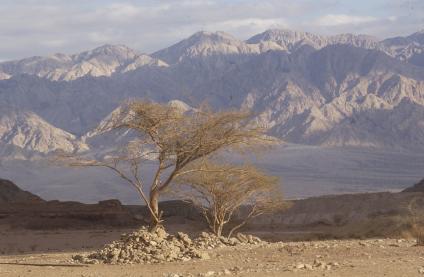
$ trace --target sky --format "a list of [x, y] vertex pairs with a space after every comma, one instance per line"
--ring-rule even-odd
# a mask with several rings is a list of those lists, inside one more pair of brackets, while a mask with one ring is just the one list
[[424, 0], [239, 0], [135, 0], [131, 1], [103, 0], [0, 0], [0, 61], [23, 58], [36, 55], [47, 55], [55, 53], [71, 54], [90, 49], [106, 44], [124, 44], [143, 53], [151, 53], [171, 45], [199, 31], [224, 31], [240, 39], [246, 39], [253, 35], [271, 28], [279, 28], [313, 32], [318, 34], [327, 35], [342, 33], [369, 34], [381, 39], [401, 35], [405, 36], [424, 29]]

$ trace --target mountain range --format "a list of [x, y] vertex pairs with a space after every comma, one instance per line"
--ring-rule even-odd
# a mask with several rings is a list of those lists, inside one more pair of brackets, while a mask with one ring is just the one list
[[286, 30], [269, 30], [243, 41], [223, 32], [199, 32], [169, 47], [150, 54], [143, 54], [122, 45], [105, 45], [92, 50], [72, 55], [56, 54], [45, 57], [34, 57], [0, 63], [0, 151], [3, 157], [26, 159], [35, 155], [46, 155], [57, 150], [71, 152], [104, 149], [114, 145], [114, 138], [96, 138], [99, 124], [105, 124], [124, 100], [132, 98], [150, 99], [155, 101], [193, 107], [206, 102], [216, 109], [247, 108], [253, 111], [253, 120], [267, 127], [269, 134], [289, 143], [322, 146], [349, 146], [411, 150], [424, 149], [424, 30], [408, 36], [379, 40], [371, 36], [347, 34], [329, 36]]

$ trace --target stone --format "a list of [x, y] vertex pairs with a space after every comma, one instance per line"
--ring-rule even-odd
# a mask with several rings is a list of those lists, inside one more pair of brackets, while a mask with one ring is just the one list
[[83, 262], [85, 258], [84, 256], [77, 254], [78, 255], [73, 255], [72, 258], [73, 260], [79, 262]]
[[329, 263], [331, 266], [334, 266], [337, 267], [341, 265], [337, 262], [333, 262]]
[[155, 232], [158, 238], [165, 239], [168, 235], [168, 234], [165, 230], [164, 228], [160, 227], [156, 229]]
[[224, 269], [223, 272], [224, 275], [231, 275], [232, 274], [230, 270], [226, 269]]
[[304, 267], [304, 269], [311, 270], [313, 270], [313, 266], [309, 264], [305, 264]]
[[294, 267], [297, 269], [304, 269], [305, 268], [305, 264], [301, 263], [298, 264]]
[[194, 253], [193, 257], [198, 258], [202, 260], [206, 260], [210, 259], [210, 256], [205, 252], [197, 251], [193, 251], [193, 255]]
[[97, 251], [86, 256], [79, 255], [73, 256], [73, 261], [81, 263], [93, 263], [120, 264], [147, 263], [160, 263], [174, 261], [188, 261], [192, 259], [201, 259], [206, 260], [211, 258], [205, 250], [212, 249], [219, 247], [233, 246], [242, 244], [251, 245], [267, 245], [258, 238], [250, 235], [237, 234], [238, 238], [230, 238], [218, 237], [212, 233], [202, 232], [198, 238], [192, 239], [185, 233], [179, 232], [174, 236], [169, 234], [161, 227], [157, 228], [154, 232], [150, 232], [147, 228], [144, 227], [135, 232], [122, 235], [120, 239], [104, 246], [104, 248]]
[[247, 243], [249, 242], [247, 237], [243, 234], [242, 233], [238, 233], [236, 236], [239, 241], [243, 243]]
[[237, 238], [231, 238], [228, 240], [228, 244], [232, 246], [238, 245], [240, 242]]
[[192, 240], [190, 239], [188, 235], [181, 232], [179, 232], [178, 231], [177, 236], [181, 242], [182, 241], [185, 245], [190, 245], [192, 244]]
[[202, 232], [200, 235], [200, 237], [207, 238], [209, 238], [209, 233], [205, 232]]

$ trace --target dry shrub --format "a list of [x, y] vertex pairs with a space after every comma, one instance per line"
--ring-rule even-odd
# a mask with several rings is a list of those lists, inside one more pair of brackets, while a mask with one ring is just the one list
[[416, 245], [419, 246], [424, 246], [424, 227], [422, 215], [423, 198], [421, 197], [414, 197], [410, 202], [408, 206], [408, 209], [410, 213], [411, 230], [411, 234], [416, 240]]
[[279, 187], [277, 178], [269, 176], [252, 166], [239, 166], [208, 161], [203, 161], [194, 166], [192, 173], [182, 176], [176, 180], [180, 188], [180, 195], [186, 199], [188, 199], [201, 210], [210, 228], [217, 236], [221, 236], [227, 223], [234, 223], [234, 219], [238, 214], [240, 221], [229, 230], [227, 236], [230, 237], [234, 232], [242, 227], [250, 220], [260, 215], [277, 211], [286, 208], [287, 204], [283, 200], [282, 193]]

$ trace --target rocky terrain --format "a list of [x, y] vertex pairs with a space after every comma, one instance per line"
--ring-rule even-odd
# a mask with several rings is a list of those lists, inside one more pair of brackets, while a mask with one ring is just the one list
[[[15, 179], [49, 199], [75, 199], [92, 203], [100, 199], [85, 199], [97, 195], [108, 198], [121, 193], [113, 176], [93, 170], [80, 172], [52, 167], [46, 160], [57, 151], [86, 153], [102, 156], [108, 155], [118, 146], [133, 138], [132, 134], [98, 132], [119, 109], [122, 102], [128, 99], [147, 99], [187, 108], [206, 102], [216, 109], [243, 108], [253, 110], [253, 120], [267, 128], [269, 134], [294, 147], [287, 150], [276, 150], [274, 156], [261, 163], [266, 171], [272, 171], [281, 177], [290, 197], [304, 197], [329, 193], [403, 189], [402, 185], [418, 181], [420, 177], [424, 145], [424, 69], [422, 65], [423, 31], [403, 37], [391, 38], [382, 41], [365, 35], [344, 34], [330, 37], [303, 32], [273, 29], [256, 35], [244, 41], [224, 32], [199, 32], [166, 48], [147, 55], [121, 45], [106, 45], [76, 54], [56, 54], [45, 57], [34, 57], [0, 63], [0, 173], [8, 178]], [[334, 170], [322, 169], [318, 163], [311, 165], [310, 160], [325, 158], [325, 164], [334, 164]], [[131, 202], [131, 194], [124, 188], [119, 200]], [[348, 171], [338, 167], [340, 160], [352, 169]], [[363, 164], [375, 163], [378, 173]], [[71, 182], [82, 187], [71, 191]], [[305, 154], [306, 149], [311, 150], [311, 157]], [[351, 174], [359, 170], [366, 174]]]
[[93, 264], [103, 263], [108, 264], [138, 264], [143, 263], [147, 264], [177, 261], [185, 262], [194, 259], [208, 260], [210, 256], [204, 251], [216, 248], [229, 246], [230, 247], [237, 247], [249, 245], [259, 245], [264, 243], [259, 238], [251, 235], [244, 235], [238, 232], [237, 236], [232, 238], [218, 237], [210, 233], [202, 232], [199, 237], [193, 240], [186, 234], [182, 232], [178, 232], [175, 236], [167, 233], [162, 227], [158, 228], [152, 233], [147, 228], [143, 227], [142, 228], [129, 234], [122, 234], [120, 241], [115, 241], [94, 253], [85, 256], [81, 255], [74, 256], [73, 260], [80, 263]]
[[143, 222], [135, 216], [128, 208], [123, 206], [118, 200], [107, 200], [91, 205], [74, 202], [46, 201], [35, 195], [29, 192], [22, 190], [13, 183], [11, 181], [0, 179], [0, 225], [10, 228], [39, 230], [40, 229], [74, 228], [77, 229], [82, 228], [105, 227], [132, 227], [140, 225]]
[[[365, 238], [377, 236], [403, 236], [411, 232], [411, 212], [408, 205], [416, 199], [424, 199], [424, 195], [417, 188], [421, 187], [422, 181], [403, 192], [397, 193], [384, 192], [380, 193], [352, 194], [314, 197], [298, 200], [290, 200], [290, 209], [271, 215], [260, 216], [248, 225], [248, 230], [257, 233], [267, 230], [266, 235], [261, 235], [271, 239], [290, 240], [313, 238]], [[77, 202], [46, 201], [35, 195], [20, 189], [10, 181], [0, 180], [0, 226], [9, 228], [35, 230], [70, 229], [89, 229], [106, 227], [133, 228], [148, 223], [149, 214], [146, 206], [134, 205], [123, 205], [117, 200], [105, 200], [95, 204], [84, 204]], [[160, 205], [165, 219], [175, 223], [189, 221], [192, 226], [191, 232], [200, 233], [205, 227], [201, 213], [185, 201], [162, 201]], [[424, 208], [422, 201], [418, 201], [417, 212]], [[235, 216], [236, 223], [240, 215]], [[268, 233], [272, 229], [272, 234]]]
[[[160, 227], [153, 233], [132, 224], [142, 224], [147, 212], [143, 206], [122, 206], [115, 201], [106, 201], [97, 205], [86, 205], [78, 203], [44, 201], [31, 193], [22, 191], [10, 181], [2, 180], [0, 184], [1, 203], [0, 232], [0, 276], [167, 276], [382, 276], [422, 276], [424, 269], [422, 265], [423, 246], [416, 246], [416, 241], [410, 230], [408, 203], [415, 198], [424, 198], [421, 191], [416, 191], [420, 183], [411, 188], [415, 191], [318, 197], [294, 201], [292, 208], [282, 213], [260, 218], [243, 231], [250, 235], [238, 234], [231, 239], [215, 237], [207, 232], [199, 214], [191, 206], [178, 201], [162, 203], [167, 233]], [[36, 227], [25, 224], [32, 219], [40, 224]], [[20, 219], [21, 224], [11, 224], [13, 216]], [[61, 225], [55, 221], [61, 219]]]
[[44, 202], [44, 200], [37, 196], [27, 191], [22, 190], [12, 182], [8, 180], [2, 179], [0, 179], [0, 204], [4, 204], [23, 203], [31, 204], [42, 203]]
[[[87, 250], [64, 252], [54, 250], [49, 253], [32, 253], [16, 255], [4, 255], [0, 257], [1, 266], [0, 273], [4, 276], [127, 276], [156, 276], [160, 277], [193, 276], [199, 277], [214, 276], [352, 276], [422, 276], [424, 270], [422, 266], [422, 247], [415, 247], [415, 240], [395, 239], [372, 239], [368, 240], [339, 240], [263, 243], [247, 245], [222, 247], [206, 250], [209, 259], [196, 259], [155, 264], [115, 265], [75, 263], [74, 258], [91, 253]], [[55, 235], [45, 232], [42, 237], [65, 236], [60, 233]], [[83, 234], [73, 233], [75, 239]], [[104, 239], [108, 239], [108, 234], [103, 234]], [[102, 234], [90, 234], [98, 236]]]
[[139, 54], [135, 51], [123, 45], [105, 45], [105, 46], [73, 55], [60, 54], [60, 53], [47, 57], [34, 57], [28, 58], [18, 61], [3, 62], [0, 66], [2, 73], [3, 79], [9, 78], [14, 75], [27, 74], [49, 79], [56, 81], [71, 81], [88, 75], [93, 77], [106, 76], [110, 76], [114, 73], [119, 72], [123, 73], [146, 66], [167, 66], [167, 64], [161, 61], [144, 54]]
[[7, 147], [11, 148], [14, 147], [21, 150], [21, 151], [10, 152], [17, 154], [13, 158], [25, 158], [25, 155], [18, 155], [25, 153], [34, 153], [47, 154], [54, 151], [61, 150], [68, 152], [82, 151], [87, 149], [87, 146], [83, 143], [79, 142], [74, 135], [60, 129], [56, 128], [32, 112], [21, 112], [8, 108], [0, 108], [1, 112], [0, 125], [0, 143], [2, 146], [2, 150], [7, 151]]
[[85, 145], [83, 139], [92, 134], [99, 124], [126, 99], [137, 97], [163, 102], [175, 100], [194, 106], [206, 101], [217, 109], [236, 107], [250, 108], [256, 115], [254, 119], [268, 128], [269, 133], [291, 143], [330, 146], [347, 146], [411, 149], [424, 147], [422, 128], [424, 97], [424, 69], [419, 63], [423, 47], [423, 32], [418, 32], [409, 36], [380, 41], [368, 36], [346, 34], [328, 37], [308, 33], [285, 30], [269, 30], [244, 41], [223, 32], [199, 32], [184, 40], [150, 55], [143, 54], [122, 45], [107, 45], [88, 51], [72, 55], [58, 54], [47, 57], [36, 57], [0, 63], [3, 78], [0, 82], [0, 102], [11, 111], [1, 113], [0, 118], [1, 125], [0, 140], [2, 147], [15, 146], [16, 150], [10, 152], [48, 153], [57, 150], [71, 151], [95, 148], [95, 145]]
[[[286, 30], [269, 30], [243, 41], [223, 32], [199, 32], [169, 47], [150, 54], [144, 54], [122, 45], [106, 45], [77, 54], [57, 54], [0, 63], [0, 171], [2, 175], [21, 181], [25, 188], [50, 199], [79, 199], [92, 204], [69, 201], [45, 200], [5, 180], [0, 180], [0, 276], [185, 276], [420, 276], [424, 273], [422, 248], [416, 245], [409, 204], [418, 198], [415, 214], [422, 214], [422, 181], [402, 192], [332, 195], [292, 200], [292, 208], [281, 213], [260, 217], [243, 231], [250, 235], [239, 235], [232, 239], [217, 238], [207, 233], [200, 215], [193, 207], [178, 201], [161, 202], [168, 234], [160, 229], [152, 235], [139, 227], [146, 224], [146, 207], [124, 205], [118, 200], [97, 201], [107, 195], [119, 195], [120, 199], [134, 201], [134, 194], [109, 174], [96, 169], [84, 172], [53, 166], [48, 159], [57, 151], [90, 153], [107, 156], [115, 147], [132, 139], [133, 133], [105, 133], [101, 131], [119, 110], [122, 101], [132, 98], [148, 99], [187, 109], [207, 101], [214, 109], [243, 108], [253, 110], [253, 120], [266, 127], [269, 134], [286, 143], [256, 163], [271, 173], [280, 174], [289, 184], [289, 195], [298, 197], [355, 191], [400, 190], [422, 177], [424, 138], [424, 32], [380, 41], [369, 36], [345, 34], [330, 37]], [[149, 172], [148, 162], [142, 169]]]

